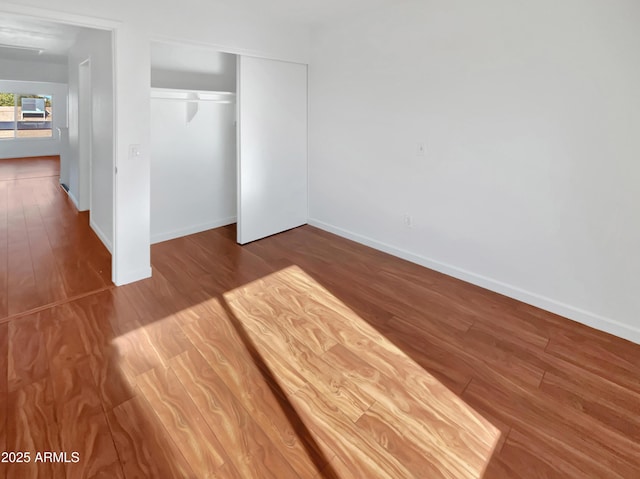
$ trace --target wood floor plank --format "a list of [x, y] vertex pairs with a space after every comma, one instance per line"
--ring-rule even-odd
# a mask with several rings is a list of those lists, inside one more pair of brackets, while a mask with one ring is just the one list
[[[24, 178], [3, 180], [0, 164], [0, 447], [79, 452], [81, 463], [0, 467], [0, 478], [8, 477], [241, 478], [465, 477], [484, 478], [551, 477], [640, 478], [639, 346], [306, 225], [241, 247], [235, 241], [236, 227], [231, 225], [152, 246], [153, 278], [114, 289], [110, 284], [110, 256], [90, 229], [87, 213], [78, 213], [52, 177], [40, 176], [46, 162], [38, 161]], [[12, 163], [10, 175], [19, 176], [18, 163]], [[21, 309], [36, 304], [34, 312]]]
[[[510, 478], [553, 477], [595, 477], [602, 472], [590, 468], [585, 461], [572, 461], [572, 457], [559, 452], [557, 448], [535, 439], [529, 435], [521, 433], [518, 429], [513, 429], [509, 435], [500, 454], [500, 460], [507, 466]], [[488, 479], [492, 479], [495, 475], [487, 474]], [[613, 474], [601, 477], [614, 477]]]
[[[414, 385], [411, 392], [404, 389], [404, 381], [398, 381], [394, 375], [390, 377], [370, 365], [363, 359], [356, 356], [341, 344], [324, 355], [327, 361], [357, 382], [377, 401], [372, 407], [375, 413], [365, 412], [362, 421], [370, 427], [377, 417], [384, 416], [393, 430], [393, 417], [403, 425], [402, 432], [405, 441], [410, 442], [414, 449], [423, 449], [423, 459], [430, 455], [439, 460], [454, 461], [446, 470], [455, 470], [458, 476], [465, 477], [470, 473], [460, 468], [459, 463], [476, 464], [471, 477], [478, 472], [500, 443], [500, 432], [497, 427], [427, 375], [415, 369], [409, 373], [409, 377], [414, 376], [409, 383]], [[427, 468], [433, 463], [426, 463], [421, 466]], [[441, 443], [442, 437], [446, 438], [446, 445]], [[420, 425], [415, 424], [416, 419], [420, 421]]]
[[125, 334], [121, 334], [113, 339], [108, 346], [109, 349], [114, 351], [123, 370], [132, 378], [154, 368], [163, 366], [165, 362], [160, 355], [154, 345], [146, 330], [142, 325], [138, 325]]
[[66, 477], [64, 464], [57, 462], [36, 462], [35, 457], [37, 452], [54, 451], [62, 451], [59, 436], [55, 415], [55, 408], [51, 381], [48, 377], [25, 385], [9, 393], [7, 401], [7, 451], [29, 451], [33, 457], [30, 463], [11, 463], [5, 466], [7, 478], [62, 478]]
[[640, 464], [637, 460], [640, 455], [640, 444], [636, 443], [606, 426], [600, 424], [587, 416], [556, 403], [553, 408], [549, 408], [545, 398], [540, 393], [513, 386], [500, 379], [492, 384], [474, 378], [462, 397], [472, 404], [480, 403], [497, 417], [530, 436], [540, 443], [551, 444], [568, 459], [588, 469], [593, 477], [633, 477], [640, 474]]
[[184, 326], [187, 336], [239, 402], [247, 411], [301, 477], [312, 477], [318, 470], [326, 465], [331, 456], [327, 459], [318, 444], [309, 435], [308, 431], [291, 406], [282, 395], [273, 391], [274, 385], [264, 377], [259, 368], [251, 359], [251, 355], [224, 313], [224, 308], [215, 317], [199, 319]]
[[487, 464], [482, 476], [483, 479], [511, 479], [516, 478], [523, 479], [522, 475], [527, 473], [528, 468], [529, 464], [524, 465], [527, 469], [522, 469], [521, 467], [514, 471], [501, 459], [499, 455], [494, 455], [489, 463]]
[[640, 382], [637, 377], [640, 370], [640, 357], [633, 353], [637, 348], [627, 341], [610, 338], [596, 340], [581, 333], [571, 332], [558, 332], [550, 341], [546, 349], [548, 353], [574, 363], [597, 374], [604, 375], [622, 386], [640, 393]]
[[640, 394], [622, 387], [614, 383], [597, 378], [592, 375], [579, 371], [569, 374], [554, 370], [546, 373], [540, 387], [541, 391], [558, 403], [572, 408], [605, 424], [637, 442], [640, 442]]
[[[449, 352], [449, 357], [455, 357], [448, 364], [453, 365], [457, 364], [461, 371], [470, 371], [473, 376], [482, 377], [495, 371], [516, 382], [534, 387], [538, 387], [545, 371], [536, 366], [522, 360], [516, 356], [505, 353], [492, 346], [491, 342], [487, 343], [479, 340], [473, 336], [458, 337], [454, 335], [443, 336], [436, 334], [425, 334], [411, 319], [394, 317], [385, 331], [389, 336], [400, 339], [400, 344], [409, 343], [417, 343], [418, 338], [428, 344], [434, 345], [438, 348]], [[477, 358], [482, 358], [479, 362]]]
[[235, 312], [239, 312], [244, 316], [250, 315], [255, 319], [270, 318], [261, 325], [267, 331], [271, 323], [277, 329], [286, 329], [287, 333], [309, 348], [314, 354], [321, 354], [335, 345], [336, 341], [325, 333], [315, 322], [307, 318], [318, 313], [312, 309], [313, 304], [303, 304], [302, 298], [273, 275], [271, 276], [229, 293], [225, 294], [225, 299]]
[[8, 191], [7, 182], [0, 182], [0, 318], [8, 317], [8, 287], [9, 283], [8, 272], [8, 246], [9, 242], [8, 223]]
[[[202, 265], [209, 266], [212, 270], [226, 273], [220, 277], [226, 282], [227, 289], [232, 289], [260, 278], [272, 272], [272, 270], [262, 258], [253, 254], [236, 244], [233, 237], [226, 237], [219, 232], [226, 228], [221, 228], [204, 235], [193, 235], [188, 238], [189, 242], [196, 245], [200, 255], [196, 260], [200, 261], [204, 257], [209, 259]], [[209, 254], [213, 249], [221, 253], [213, 257]]]
[[313, 435], [318, 437], [318, 444], [325, 444], [329, 449], [325, 451], [325, 455], [330, 456], [335, 453], [346, 463], [353, 477], [404, 478], [416, 477], [399, 460], [383, 448], [363, 430], [355, 425], [320, 394], [310, 383], [304, 387], [300, 389], [290, 398], [296, 410], [306, 424]]
[[412, 472], [415, 477], [446, 478], [478, 477], [470, 475], [465, 469], [460, 470], [457, 464], [453, 467], [439, 452], [437, 447], [424, 447], [429, 444], [419, 444], [406, 438], [405, 425], [394, 427], [394, 421], [389, 421], [388, 411], [381, 411], [379, 405], [375, 404], [358, 419], [356, 424], [371, 436], [379, 444], [395, 457]]
[[77, 361], [72, 365], [55, 368], [52, 374], [55, 401], [56, 417], [62, 450], [79, 453], [79, 462], [65, 464], [68, 477], [104, 477], [123, 478], [122, 469], [110, 433], [97, 389], [94, 383], [88, 357], [82, 361]]
[[[0, 324], [0, 398], [2, 399], [0, 402], [0, 451], [7, 451], [6, 445], [7, 437], [7, 402], [6, 400], [8, 392], [8, 356], [9, 352], [8, 335], [8, 324]], [[0, 478], [5, 477], [0, 471]]]
[[85, 293], [103, 288], [111, 284], [110, 271], [111, 256], [90, 227], [87, 213], [78, 213], [66, 194], [59, 186], [59, 157], [40, 157], [38, 158], [6, 159], [0, 160], [0, 266], [0, 292], [0, 319], [22, 313]]
[[544, 349], [547, 345], [549, 341], [549, 332], [543, 329], [538, 328], [530, 321], [515, 314], [511, 314], [507, 312], [498, 310], [488, 318], [483, 316], [478, 317], [471, 329], [478, 331], [485, 331], [497, 338], [508, 339], [514, 341], [518, 341], [521, 347], [528, 348]]
[[69, 296], [64, 286], [63, 278], [58, 268], [58, 264], [54, 255], [48, 239], [46, 229], [42, 220], [37, 200], [39, 199], [38, 191], [47, 185], [35, 182], [31, 186], [31, 197], [29, 202], [23, 203], [27, 234], [27, 239], [31, 255], [37, 290], [42, 302], [46, 304], [52, 303]]
[[185, 390], [173, 371], [169, 368], [151, 369], [138, 377], [137, 386], [171, 437], [175, 438], [179, 449], [199, 477], [209, 477], [224, 464], [227, 459], [223, 448], [214, 433], [203, 419], [202, 415]]
[[[64, 287], [69, 297], [75, 296], [86, 292], [100, 289], [108, 284], [101, 278], [99, 273], [89, 266], [88, 256], [84, 257], [78, 254], [78, 249], [76, 245], [71, 245], [67, 246], [53, 248], [52, 251], [60, 270], [64, 272], [63, 277]], [[85, 242], [80, 244], [83, 250], [89, 250], [93, 247], [99, 248], [101, 245], [93, 244], [88, 244]], [[92, 234], [87, 229], [83, 234]]]
[[131, 371], [122, 362], [121, 357], [116, 349], [106, 347], [100, 355], [90, 355], [89, 362], [93, 377], [105, 409], [107, 411], [128, 400], [135, 396], [135, 377]]
[[[406, 270], [414, 271], [419, 267], [393, 258], [394, 271], [385, 270], [383, 265], [393, 257], [379, 252], [370, 255], [360, 252], [353, 254], [354, 248], [343, 244], [337, 247], [334, 242], [342, 242], [340, 238], [334, 237], [330, 240], [325, 240], [322, 248], [312, 247], [319, 240], [316, 236], [313, 241], [302, 241], [298, 247], [299, 257], [295, 257], [295, 262], [304, 266], [331, 284], [335, 278], [349, 279], [350, 291], [356, 288], [360, 294], [366, 295], [368, 302], [397, 315], [403, 313], [414, 305], [422, 312], [429, 311], [434, 319], [446, 322], [447, 326], [466, 331], [472, 323], [475, 317], [468, 307], [464, 307], [465, 301], [450, 302], [444, 295], [430, 287], [436, 281], [423, 271], [421, 281], [416, 281], [414, 276], [409, 275], [409, 281], [401, 275], [398, 265], [406, 266]], [[318, 269], [306, 258], [310, 255], [329, 263]], [[294, 232], [309, 237], [313, 237], [309, 230], [299, 229]], [[290, 249], [289, 238], [287, 242], [283, 255]], [[451, 304], [457, 305], [455, 311], [451, 310]], [[371, 262], [372, 257], [383, 263]], [[439, 307], [443, 304], [449, 304], [448, 308]], [[409, 302], [402, 296], [412, 297]], [[354, 295], [347, 293], [350, 298]], [[370, 281], [373, 277], [377, 281]]]
[[72, 422], [78, 416], [91, 413], [102, 410], [102, 403], [100, 399], [98, 390], [93, 379], [89, 358], [85, 358], [84, 360], [62, 367], [52, 369], [51, 376], [55, 401], [55, 405], [56, 419], [61, 423]]
[[60, 164], [58, 156], [39, 156], [41, 157], [17, 158], [3, 158], [0, 170], [0, 182], [28, 178], [53, 177], [59, 177], [60, 173]]
[[93, 296], [94, 304], [90, 304], [89, 307], [95, 319], [94, 321], [99, 328], [102, 325], [113, 333], [116, 337], [125, 334], [138, 327], [141, 323], [140, 318], [130, 301], [126, 293], [127, 289], [130, 285], [126, 285], [118, 288], [111, 288], [104, 292], [99, 293]]
[[160, 357], [143, 327], [133, 321], [134, 326], [128, 332], [115, 337], [112, 341], [95, 349], [91, 354], [89, 359], [94, 379], [105, 405], [105, 409], [109, 410], [134, 396], [138, 376], [157, 367], [162, 369], [165, 364], [164, 360]]
[[117, 406], [107, 413], [107, 417], [114, 441], [126, 479], [141, 478], [159, 479], [170, 478], [198, 478], [172, 438], [156, 418], [148, 402], [142, 397], [134, 397]]
[[182, 309], [179, 304], [174, 308], [169, 307], [167, 303], [159, 299], [166, 293], [173, 295], [176, 291], [171, 291], [171, 287], [162, 275], [158, 274], [144, 281], [135, 283], [128, 285], [121, 289], [122, 294], [127, 298], [131, 307], [134, 311], [141, 325], [149, 324], [164, 318], [174, 309]]
[[116, 306], [114, 304], [114, 296], [113, 291], [109, 289], [64, 304], [53, 309], [60, 311], [59, 315], [63, 321], [69, 321], [69, 327], [75, 328], [79, 348], [87, 354], [99, 355], [102, 350], [114, 342], [119, 336], [139, 327], [139, 325], [134, 318], [130, 317], [128, 309], [121, 311], [122, 317], [118, 319]]
[[8, 239], [8, 263], [7, 268], [9, 281], [7, 290], [8, 300], [8, 314], [10, 315], [31, 309], [39, 305], [44, 304], [37, 291], [37, 285], [28, 240], [28, 236], [23, 209], [23, 201], [21, 197], [15, 197], [10, 194], [8, 205], [9, 211], [8, 226], [9, 230]]
[[242, 405], [238, 404], [233, 395], [197, 350], [191, 349], [171, 360], [171, 366], [200, 411], [210, 428], [215, 432], [234, 466], [242, 477], [269, 478], [298, 478], [297, 474]]
[[[6, 401], [0, 404], [0, 447], [2, 451], [8, 451], [7, 444], [7, 437], [8, 433], [7, 428], [7, 420], [8, 422], [7, 414], [8, 414]], [[5, 479], [6, 477], [8, 465], [4, 464], [0, 464], [0, 479]]]
[[[329, 297], [323, 298], [324, 304], [333, 308], [332, 321], [321, 323], [327, 333], [333, 336], [336, 341], [340, 342], [350, 354], [360, 357], [389, 378], [399, 378], [412, 386], [409, 390], [416, 388], [418, 392], [430, 384], [438, 384], [434, 377], [419, 366], [399, 348], [377, 331], [364, 322], [341, 304]], [[337, 314], [339, 310], [341, 314]]]
[[178, 319], [173, 314], [144, 326], [144, 329], [149, 338], [150, 342], [158, 353], [158, 355], [166, 361], [188, 350], [192, 345], [180, 327]]
[[393, 317], [393, 313], [389, 311], [391, 309], [387, 305], [377, 294], [357, 283], [350, 282], [346, 284], [329, 275], [322, 276], [318, 275], [312, 275], [316, 278], [321, 277], [322, 284], [337, 298], [346, 304], [364, 320], [373, 326], [384, 325]]
[[[275, 373], [278, 380], [294, 377], [293, 373], [300, 369], [295, 362], [287, 368], [288, 364], [279, 359], [283, 357], [289, 357], [296, 361], [296, 354], [292, 350], [297, 339], [287, 336], [286, 331], [280, 331], [280, 335], [272, 334], [278, 322], [273, 312], [277, 311], [277, 318], [290, 316], [289, 309], [294, 308], [303, 300], [308, 301], [311, 296], [321, 304], [331, 304], [332, 300], [323, 289], [302, 278], [300, 271], [294, 270], [290, 275], [288, 271], [281, 271], [264, 280], [259, 281], [226, 295], [234, 309], [234, 314], [238, 321], [252, 331], [254, 344], [259, 344], [257, 349]], [[328, 334], [333, 334], [335, 340], [340, 341], [345, 335], [346, 323], [352, 331], [350, 344], [370, 343], [369, 354], [377, 354], [376, 361], [381, 365], [393, 350], [400, 357], [402, 353], [389, 344], [373, 329], [357, 323], [360, 319], [335, 302], [334, 306], [350, 317], [342, 321], [337, 321], [338, 325], [328, 324], [336, 321], [335, 315], [331, 316], [326, 312], [310, 316], [309, 309], [305, 310], [306, 316], [311, 317], [320, 325], [318, 318], [332, 318], [324, 323]], [[390, 410], [389, 417], [400, 418], [406, 426], [410, 417], [416, 417], [413, 407], [426, 398], [416, 398], [412, 401], [397, 402], [397, 389], [391, 395], [389, 390], [376, 390], [372, 397], [380, 401], [384, 408]], [[473, 476], [483, 467], [486, 459], [483, 455], [489, 453], [494, 444], [488, 445], [483, 442], [483, 438], [475, 443], [479, 446], [480, 451], [470, 452], [460, 463], [466, 466], [473, 463], [473, 453], [477, 459], [474, 471], [464, 471], [464, 467], [456, 471], [460, 477]], [[407, 358], [393, 358], [398, 360], [414, 374], [413, 380], [422, 381], [418, 377], [430, 377]], [[339, 410], [332, 399], [332, 395], [322, 391], [323, 381], [318, 381], [319, 387], [311, 380], [318, 395], [335, 410]], [[459, 423], [461, 416], [457, 409], [450, 433], [452, 438], [457, 436], [457, 431], [461, 429]], [[254, 294], [251, 301], [239, 301], [236, 296], [249, 293], [253, 287], [257, 288], [260, 294]], [[287, 298], [286, 305], [279, 304], [277, 308], [269, 305], [275, 295]], [[445, 417], [449, 412], [448, 405], [438, 411], [436, 416], [432, 416], [424, 422], [432, 422], [438, 417]], [[298, 381], [289, 391], [297, 395], [300, 390], [307, 389], [308, 385], [301, 386]], [[277, 283], [277, 278], [282, 276], [287, 277], [272, 290], [267, 283], [272, 282]], [[297, 289], [289, 289], [291, 275], [298, 286]], [[424, 435], [427, 431], [421, 430], [413, 435], [416, 439]], [[453, 395], [445, 388], [441, 388], [441, 392], [449, 395], [453, 400]], [[462, 443], [473, 443], [472, 437], [466, 437]], [[265, 323], [255, 317], [270, 318], [269, 323]], [[472, 424], [477, 423], [478, 417], [471, 417]], [[433, 394], [433, 387], [422, 391]], [[433, 403], [437, 396], [431, 395], [429, 402]], [[274, 354], [273, 347], [280, 350]], [[437, 403], [442, 403], [442, 399], [437, 399]]]
[[57, 369], [73, 365], [80, 360], [87, 357], [88, 352], [82, 338], [78, 333], [77, 323], [73, 318], [61, 320], [57, 318], [65, 318], [64, 314], [69, 309], [64, 306], [57, 308], [53, 308], [56, 319], [51, 321], [43, 327], [43, 334], [45, 347], [48, 355], [49, 364], [52, 369]]
[[47, 377], [48, 373], [48, 362], [44, 338], [40, 325], [40, 319], [48, 314], [43, 311], [17, 321], [13, 321], [8, 324], [8, 390], [16, 390], [23, 386]]
[[120, 478], [124, 477], [121, 464], [113, 442], [104, 412], [101, 409], [77, 416], [74, 420], [62, 422], [60, 427], [61, 445], [64, 450], [78, 452], [80, 460], [76, 463], [69, 463], [65, 465], [68, 477], [99, 477]]
[[536, 368], [544, 370], [545, 375], [539, 387], [555, 403], [566, 405], [597, 419], [630, 437], [637, 439], [637, 432], [639, 428], [637, 424], [639, 398], [638, 393], [617, 384], [580, 366], [548, 353], [538, 347], [533, 346], [514, 336], [506, 336], [500, 331], [492, 331], [487, 327], [475, 324], [466, 335], [491, 346], [491, 349], [500, 352], [508, 357], [514, 356]]
[[[394, 453], [399, 447], [411, 448], [422, 453], [422, 458], [416, 455], [410, 465], [419, 477], [421, 471], [432, 468], [447, 472], [453, 477], [478, 477], [497, 446], [499, 433], [488, 423], [479, 428], [473, 422], [467, 425], [462, 417], [457, 423], [446, 417], [448, 412], [445, 408], [430, 411], [424, 407], [426, 403], [431, 402], [431, 398], [425, 398], [424, 403], [404, 404], [400, 406], [383, 399], [377, 402], [363, 415], [362, 419], [372, 430], [377, 431], [381, 444]], [[387, 436], [381, 436], [380, 431], [388, 431], [394, 423], [394, 417], [403, 425], [395, 429], [396, 433], [402, 432], [402, 442], [389, 445]], [[486, 443], [487, 438], [491, 440], [491, 444]], [[362, 424], [359, 419], [358, 424]]]
[[[335, 371], [316, 354], [307, 344], [317, 344], [310, 338], [306, 344], [290, 333], [294, 328], [289, 327], [287, 323], [280, 325], [278, 321], [265, 322], [263, 318], [274, 317], [269, 315], [259, 316], [252, 314], [252, 309], [245, 309], [242, 305], [247, 303], [236, 299], [232, 301], [236, 317], [256, 346], [266, 365], [287, 393], [293, 393], [310, 382], [344, 414], [354, 422], [373, 404], [374, 399], [341, 374]], [[249, 303], [254, 310], [259, 307], [258, 302], [254, 300]], [[335, 341], [324, 340], [323, 345], [331, 344], [336, 345]], [[284, 313], [288, 318], [296, 315]], [[310, 329], [302, 328], [308, 333]], [[319, 350], [320, 355], [325, 351]]]
[[427, 336], [418, 335], [414, 332], [403, 332], [393, 326], [393, 318], [381, 331], [387, 339], [394, 343], [423, 368], [436, 378], [440, 382], [452, 391], [458, 394], [462, 393], [471, 380], [474, 374], [474, 370], [466, 361], [457, 357], [455, 353], [447, 343], [433, 341]]
[[8, 392], [8, 370], [9, 348], [9, 325], [6, 323], [0, 325], [0, 394], [4, 394]]

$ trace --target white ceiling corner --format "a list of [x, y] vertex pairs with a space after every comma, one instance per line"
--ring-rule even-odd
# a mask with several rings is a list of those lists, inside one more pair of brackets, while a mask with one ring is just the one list
[[8, 14], [0, 14], [0, 58], [26, 61], [39, 61], [57, 63], [66, 63], [68, 51], [75, 42], [78, 34], [83, 28]]

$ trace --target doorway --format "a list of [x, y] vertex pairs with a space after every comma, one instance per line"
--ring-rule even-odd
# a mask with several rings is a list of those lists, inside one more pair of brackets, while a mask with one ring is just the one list
[[92, 172], [93, 116], [91, 72], [91, 62], [89, 58], [79, 64], [78, 87], [78, 123], [79, 179], [79, 210], [84, 211], [89, 210], [91, 215], [92, 203], [92, 194], [91, 190], [92, 180]]
[[[114, 76], [116, 31], [119, 24], [111, 21], [40, 9], [36, 10], [16, 5], [11, 8], [0, 7], [0, 15], [4, 26], [22, 34], [4, 40], [6, 49], [28, 67], [15, 72], [3, 71], [2, 75], [21, 75], [12, 81], [37, 86], [35, 93], [51, 95], [52, 108], [43, 117], [53, 118], [50, 138], [21, 138], [12, 143], [10, 148], [0, 153], [5, 157], [29, 157], [60, 155], [60, 183], [76, 210], [92, 212], [81, 215], [105, 247], [108, 253], [114, 252], [115, 194], [114, 166], [115, 162], [115, 80]], [[31, 89], [21, 87], [16, 93], [30, 93]], [[39, 87], [39, 84], [53, 85], [59, 89]], [[10, 50], [14, 42], [20, 49]], [[116, 263], [115, 253], [111, 259]]]

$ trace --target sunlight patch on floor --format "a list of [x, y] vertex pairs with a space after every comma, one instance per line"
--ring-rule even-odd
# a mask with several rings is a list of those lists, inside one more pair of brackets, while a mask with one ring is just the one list
[[[419, 472], [416, 468], [446, 470], [458, 477], [481, 477], [500, 438], [500, 431], [317, 282], [297, 266], [292, 266], [228, 292], [224, 297], [237, 323], [245, 332], [271, 374], [305, 423], [317, 442], [326, 449], [325, 455], [336, 455], [351, 468], [361, 468], [363, 473], [368, 473], [368, 461], [374, 461], [376, 469], [384, 470], [392, 477], [408, 477]], [[398, 459], [405, 453], [406, 462]], [[423, 464], [416, 465], [421, 456]]]
[[[235, 468], [244, 477], [261, 477], [260, 469], [265, 467], [265, 454], [281, 458], [297, 477], [339, 478], [368, 477], [396, 479], [400, 477], [432, 477], [481, 478], [500, 439], [500, 431], [465, 402], [298, 266], [291, 266], [116, 337], [111, 344], [123, 380], [133, 397], [114, 409], [114, 421], [135, 410], [145, 430], [154, 431], [154, 444], [180, 470], [192, 469], [196, 475], [207, 474], [213, 468]], [[257, 433], [272, 449], [256, 454], [264, 446], [251, 445]], [[142, 442], [140, 454], [149, 454]], [[171, 350], [183, 351], [172, 357]]]

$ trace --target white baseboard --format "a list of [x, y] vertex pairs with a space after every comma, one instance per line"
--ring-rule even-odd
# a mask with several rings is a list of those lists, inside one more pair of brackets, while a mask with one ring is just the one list
[[151, 277], [152, 273], [152, 268], [149, 266], [148, 268], [144, 268], [139, 270], [125, 272], [116, 274], [113, 281], [116, 286], [121, 286]]
[[220, 227], [235, 223], [238, 217], [234, 216], [216, 220], [201, 224], [191, 226], [172, 231], [156, 233], [151, 235], [151, 244], [157, 243], [189, 235]]
[[73, 194], [70, 189], [66, 191], [68, 195], [71, 199], [76, 208], [76, 210], [80, 211], [79, 206], [78, 200], [76, 198]]
[[92, 220], [90, 215], [90, 226], [107, 249], [111, 254], [113, 253], [111, 240], [110, 242], [107, 237], [98, 225]]
[[640, 344], [640, 329], [561, 302], [473, 272], [407, 251], [321, 221], [309, 218], [308, 224], [343, 237], [442, 273], [518, 300], [594, 328], [634, 342]]

